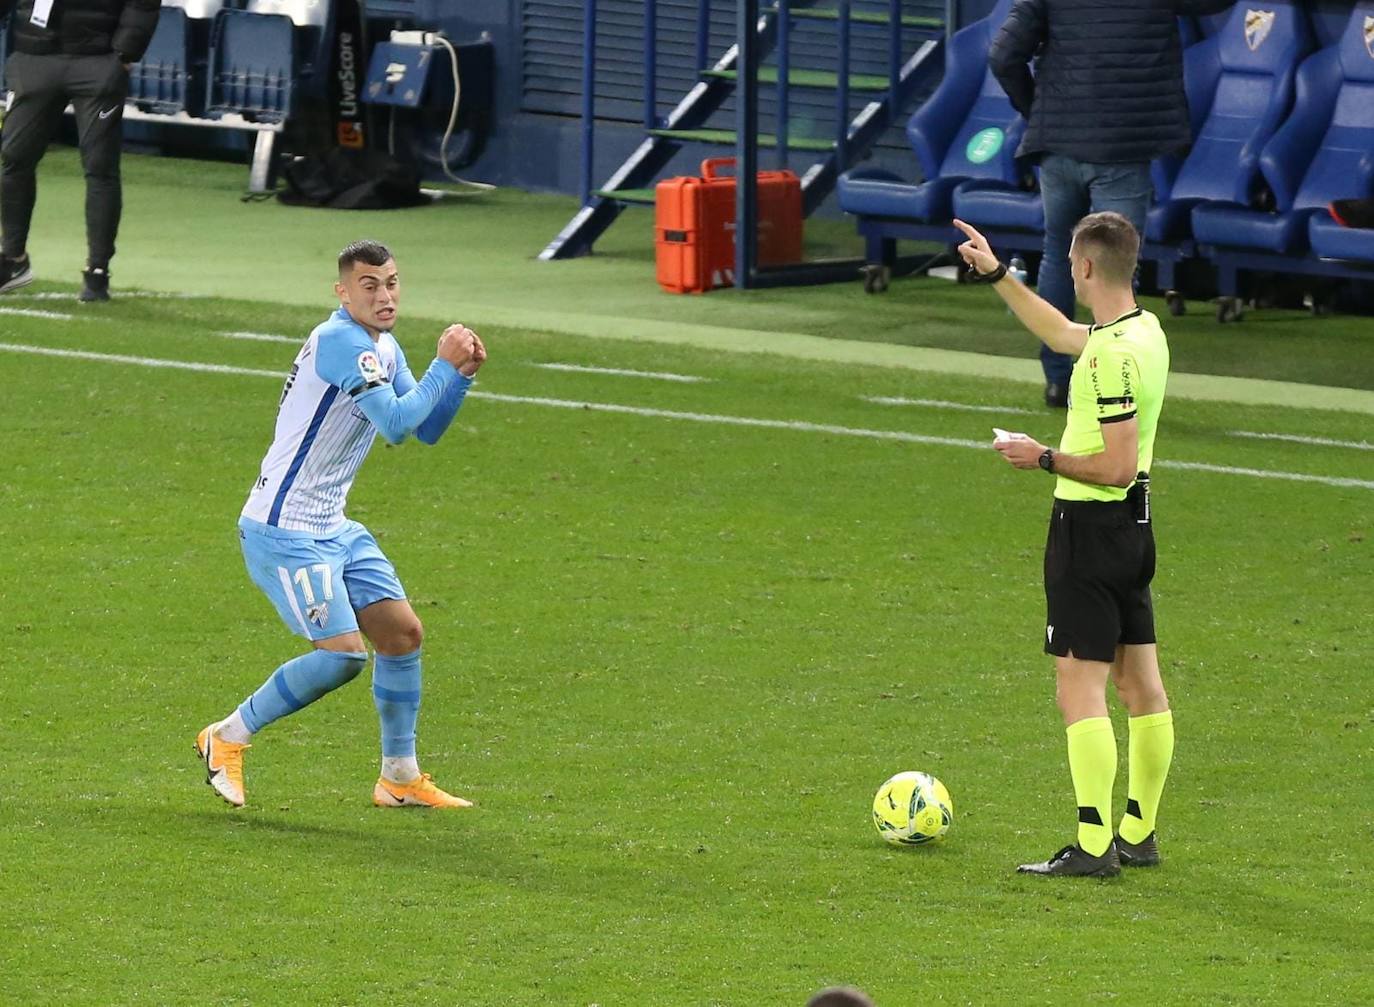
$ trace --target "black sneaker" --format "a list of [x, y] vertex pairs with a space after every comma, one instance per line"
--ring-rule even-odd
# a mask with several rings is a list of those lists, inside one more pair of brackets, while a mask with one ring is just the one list
[[1063, 409], [1068, 408], [1068, 386], [1050, 382], [1046, 385], [1044, 397], [1046, 405], [1052, 408]]
[[27, 285], [32, 282], [33, 278], [29, 257], [26, 255], [18, 260], [0, 256], [0, 295]]
[[1157, 843], [1156, 833], [1153, 831], [1139, 843], [1131, 843], [1118, 836], [1114, 839], [1121, 867], [1149, 867], [1158, 866], [1161, 861]]
[[1065, 847], [1045, 862], [1020, 865], [1017, 869], [1018, 873], [1045, 875], [1092, 877], [1108, 878], [1117, 876], [1120, 872], [1120, 864], [1114, 844], [1110, 845], [1102, 856], [1091, 856], [1076, 844]]
[[80, 301], [85, 302], [110, 301], [109, 286], [110, 275], [107, 269], [95, 268], [83, 270], [83, 286], [79, 296]]

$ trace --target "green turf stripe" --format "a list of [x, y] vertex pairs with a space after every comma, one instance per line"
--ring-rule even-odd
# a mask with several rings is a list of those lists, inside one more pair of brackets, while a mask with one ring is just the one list
[[[833, 72], [807, 69], [794, 69], [789, 71], [789, 84], [799, 87], [825, 89], [835, 89], [838, 83], [838, 74]], [[851, 90], [862, 91], [885, 91], [890, 81], [885, 76], [854, 73], [849, 76]], [[761, 83], [776, 84], [779, 76], [778, 67], [766, 66], [759, 69], [757, 77]], [[704, 75], [721, 79], [738, 80], [738, 70], [706, 70]]]
[[594, 195], [615, 200], [629, 204], [640, 205], [656, 205], [656, 190], [651, 188], [642, 189], [600, 190], [595, 190]]
[[[684, 141], [691, 141], [727, 145], [735, 145], [737, 136], [736, 131], [713, 129], [680, 130], [654, 129], [648, 131], [650, 135]], [[804, 137], [789, 137], [788, 148], [821, 152], [832, 150], [833, 145], [831, 141]], [[757, 142], [764, 147], [773, 147], [777, 145], [777, 139], [774, 135], [760, 134]]]
[[[833, 8], [794, 8], [789, 10], [791, 17], [803, 19], [838, 21], [840, 12]], [[877, 12], [851, 10], [850, 17], [851, 22], [870, 25], [890, 25], [890, 15]], [[910, 15], [903, 15], [901, 19], [902, 26], [935, 29], [946, 27], [943, 19]]]

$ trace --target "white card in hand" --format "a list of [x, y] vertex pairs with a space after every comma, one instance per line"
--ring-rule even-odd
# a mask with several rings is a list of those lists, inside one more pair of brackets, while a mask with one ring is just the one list
[[53, 5], [54, 0], [35, 0], [30, 21], [33, 25], [42, 28], [46, 28]]

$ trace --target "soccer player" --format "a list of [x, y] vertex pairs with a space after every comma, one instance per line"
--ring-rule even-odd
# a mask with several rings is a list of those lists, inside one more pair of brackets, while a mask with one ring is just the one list
[[314, 329], [295, 358], [280, 399], [274, 437], [239, 520], [241, 547], [250, 577], [268, 597], [289, 629], [310, 641], [314, 649], [282, 665], [228, 716], [200, 730], [195, 745], [215, 792], [234, 807], [244, 805], [243, 754], [255, 733], [354, 679], [366, 665], [365, 636], [375, 648], [372, 689], [381, 724], [381, 774], [372, 794], [376, 806], [471, 807], [470, 802], [442, 791], [418, 767], [415, 744], [420, 696], [422, 627], [393, 568], [367, 528], [343, 515], [347, 493], [378, 432], [393, 445], [411, 435], [431, 446], [446, 432], [487, 354], [480, 337], [460, 324], [447, 327], [439, 338], [436, 357], [417, 383], [391, 330], [397, 317], [400, 287], [396, 265], [388, 248], [374, 241], [358, 241], [344, 248], [338, 258], [338, 310]]
[[[1121, 866], [1154, 866], [1160, 862], [1154, 825], [1174, 746], [1172, 714], [1159, 672], [1150, 586], [1156, 559], [1147, 485], [1169, 366], [1169, 349], [1157, 318], [1136, 305], [1133, 284], [1140, 238], [1128, 218], [1115, 212], [1100, 212], [1084, 217], [1074, 229], [1069, 255], [1076, 296], [1092, 311], [1094, 325], [1077, 324], [1008, 274], [982, 235], [963, 221], [953, 221], [968, 238], [958, 249], [976, 281], [990, 283], [1025, 326], [1051, 348], [1074, 357], [1066, 426], [1057, 450], [1024, 435], [1000, 433], [993, 445], [1015, 468], [1048, 472], [1057, 478], [1044, 564], [1047, 616], [1044, 650], [1055, 657], [1058, 702], [1066, 727], [1069, 763], [1078, 809], [1077, 840], [1046, 861], [1019, 866], [1020, 873], [1104, 877], [1117, 875]], [[1109, 823], [1118, 752], [1105, 700], [1108, 677], [1130, 714], [1128, 800], [1116, 836]]]

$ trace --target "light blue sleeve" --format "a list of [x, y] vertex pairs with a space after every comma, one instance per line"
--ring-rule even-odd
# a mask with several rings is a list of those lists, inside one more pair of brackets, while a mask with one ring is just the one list
[[[320, 378], [348, 393], [382, 436], [391, 444], [400, 444], [438, 405], [448, 384], [458, 375], [456, 369], [447, 362], [436, 358], [417, 384], [411, 375], [407, 364], [404, 368], [410, 386], [403, 392], [388, 379], [377, 355], [375, 346], [363, 330], [355, 326], [339, 325], [321, 333], [317, 343], [316, 371]], [[403, 355], [398, 358], [398, 377], [405, 363]]]
[[[421, 442], [430, 445], [436, 444], [448, 428], [460, 407], [473, 380], [459, 372], [449, 381], [439, 402], [426, 418], [415, 428], [414, 435]], [[403, 396], [417, 385], [403, 353], [398, 343], [397, 348], [397, 367], [392, 382], [398, 396]]]

